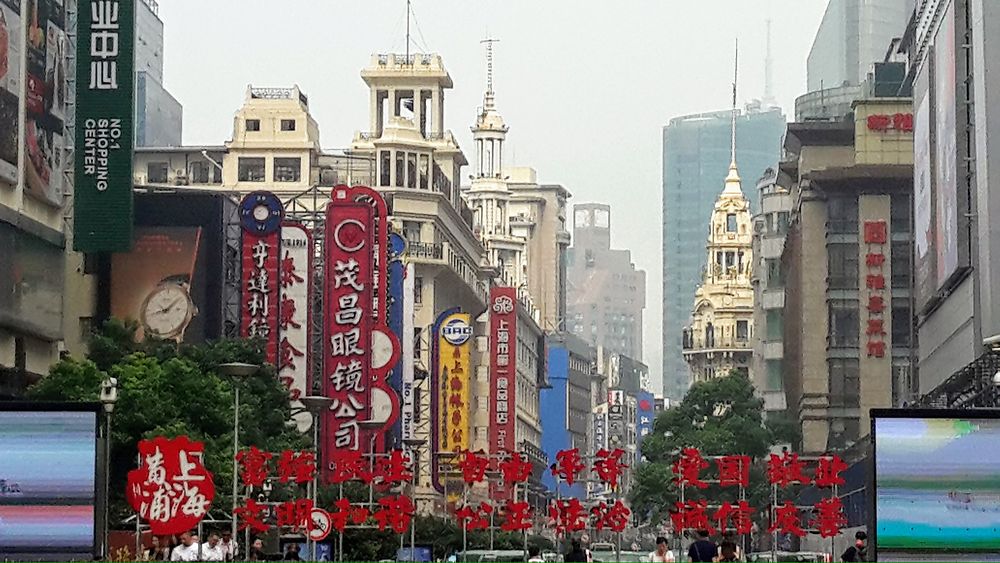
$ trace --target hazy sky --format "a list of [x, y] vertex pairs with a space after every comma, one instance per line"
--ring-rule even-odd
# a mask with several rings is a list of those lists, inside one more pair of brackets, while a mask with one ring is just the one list
[[[763, 95], [766, 18], [772, 18], [773, 90], [779, 102], [791, 116], [794, 98], [805, 91], [805, 60], [827, 0], [414, 0], [413, 50], [440, 52], [456, 87], [446, 95], [445, 120], [471, 161], [473, 147], [469, 130], [485, 86], [485, 52], [479, 41], [489, 34], [500, 40], [495, 51], [495, 86], [498, 107], [510, 127], [505, 162], [535, 167], [542, 182], [563, 184], [574, 194], [570, 204], [597, 201], [612, 205], [613, 245], [633, 250], [633, 261], [648, 274], [644, 348], [655, 386], [660, 373], [661, 289], [661, 129], [672, 116], [727, 108], [730, 104], [734, 39], [740, 42], [740, 102]], [[367, 129], [369, 96], [359, 73], [374, 52], [403, 52], [406, 0], [158, 0], [165, 27], [165, 85], [184, 106], [184, 143], [220, 144], [231, 137], [233, 113], [241, 106], [247, 84], [281, 87], [296, 84], [309, 96], [311, 113], [319, 124], [324, 148], [348, 147], [354, 131]], [[727, 172], [719, 169], [720, 191]]]

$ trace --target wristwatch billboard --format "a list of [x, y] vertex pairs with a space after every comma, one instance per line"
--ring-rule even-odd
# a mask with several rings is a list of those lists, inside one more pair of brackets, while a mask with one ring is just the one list
[[150, 292], [145, 298], [140, 309], [140, 321], [145, 335], [163, 339], [171, 339], [179, 342], [183, 340], [184, 332], [198, 311], [190, 295], [190, 276], [186, 274], [177, 274], [162, 279]]

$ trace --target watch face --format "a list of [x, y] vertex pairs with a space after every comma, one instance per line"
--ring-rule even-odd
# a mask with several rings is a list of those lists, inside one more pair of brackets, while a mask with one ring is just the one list
[[144, 302], [141, 312], [141, 318], [144, 329], [149, 335], [160, 337], [171, 337], [179, 335], [191, 317], [191, 304], [186, 290], [180, 284], [164, 284], [154, 289]]

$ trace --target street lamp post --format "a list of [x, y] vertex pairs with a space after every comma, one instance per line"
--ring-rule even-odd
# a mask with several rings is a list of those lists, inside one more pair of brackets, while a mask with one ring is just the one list
[[[410, 452], [413, 474], [411, 481], [411, 495], [415, 500], [416, 495], [416, 491], [419, 481], [419, 467], [418, 458], [420, 449], [425, 443], [424, 439], [404, 439], [403, 442]], [[410, 557], [415, 560], [415, 527], [411, 521], [410, 530]]]
[[238, 505], [238, 464], [237, 457], [239, 450], [239, 416], [240, 400], [239, 396], [240, 380], [248, 378], [256, 374], [260, 366], [246, 363], [235, 362], [222, 364], [217, 367], [218, 374], [234, 379], [234, 412], [233, 451], [232, 458], [233, 462], [231, 532], [234, 543], [238, 535], [237, 509]]
[[[319, 438], [319, 433], [320, 415], [332, 406], [334, 399], [325, 396], [311, 395], [310, 396], [300, 397], [299, 401], [310, 413], [312, 417], [313, 435], [313, 447], [318, 463], [320, 459]], [[312, 493], [311, 498], [314, 507], [317, 505], [318, 497], [318, 470], [311, 481]], [[307, 533], [307, 544], [311, 546], [310, 552], [312, 561], [317, 561], [317, 548], [316, 541], [310, 539]]]
[[104, 468], [104, 502], [102, 550], [106, 559], [110, 559], [109, 547], [110, 491], [111, 469], [111, 451], [112, 441], [111, 432], [113, 411], [118, 398], [118, 382], [116, 378], [110, 377], [101, 382], [100, 399], [105, 413]]

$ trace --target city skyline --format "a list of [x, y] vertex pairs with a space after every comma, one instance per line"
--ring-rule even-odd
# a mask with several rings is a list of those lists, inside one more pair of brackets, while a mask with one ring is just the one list
[[[540, 181], [561, 183], [573, 194], [570, 204], [596, 200], [610, 204], [618, 217], [641, 217], [641, 228], [612, 230], [613, 246], [632, 250], [637, 267], [650, 273], [644, 334], [645, 363], [660, 366], [660, 216], [649, 212], [648, 201], [659, 201], [661, 186], [660, 138], [662, 126], [675, 116], [729, 107], [733, 41], [714, 38], [739, 38], [741, 46], [740, 103], [764, 95], [765, 20], [771, 16], [775, 98], [789, 116], [794, 98], [805, 92], [805, 58], [826, 5], [823, 1], [777, 0], [750, 5], [736, 0], [713, 0], [681, 6], [647, 2], [612, 13], [580, 10], [569, 2], [515, 3], [476, 2], [482, 9], [474, 14], [466, 4], [450, 0], [441, 2], [413, 1], [412, 51], [440, 52], [456, 86], [448, 95], [445, 123], [456, 135], [467, 156], [472, 154], [471, 127], [486, 84], [485, 51], [478, 42], [488, 35], [497, 38], [494, 67], [497, 104], [511, 128], [505, 162], [537, 168]], [[348, 147], [354, 131], [367, 129], [367, 91], [359, 75], [372, 53], [405, 50], [405, 10], [403, 1], [374, 1], [347, 11], [334, 3], [296, 0], [280, 12], [261, 0], [215, 0], [225, 19], [205, 19], [202, 6], [193, 2], [161, 2], [159, 13], [165, 28], [165, 85], [184, 106], [184, 144], [218, 144], [231, 137], [232, 115], [240, 107], [247, 85], [289, 87], [296, 83], [310, 98], [310, 107], [320, 126], [324, 148]], [[235, 37], [265, 22], [270, 30], [293, 29], [297, 32], [269, 34], [266, 41], [239, 43], [243, 56], [228, 60], [224, 68], [211, 75], [212, 89], [205, 89], [206, 75], [191, 70], [205, 67], [205, 54], [229, 52]], [[628, 33], [602, 35], [603, 42], [580, 42], [574, 29], [628, 29]], [[668, 56], [688, 51], [691, 44], [704, 49], [701, 57]], [[466, 12], [475, 23], [456, 27], [454, 14]], [[329, 61], [317, 67], [316, 54], [329, 53]], [[667, 79], [678, 75], [698, 78], [697, 88], [688, 80]], [[598, 68], [606, 79], [594, 80], [593, 68]], [[542, 50], [550, 54], [543, 60], [531, 55]], [[590, 137], [594, 142], [565, 142]], [[727, 170], [719, 170], [720, 186]], [[529, 67], [520, 61], [539, 61]], [[313, 14], [303, 20], [303, 9]]]

